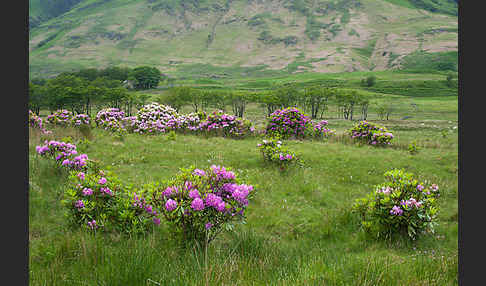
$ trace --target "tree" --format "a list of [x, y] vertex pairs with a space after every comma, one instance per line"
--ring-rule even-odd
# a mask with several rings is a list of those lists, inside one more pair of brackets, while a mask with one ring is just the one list
[[153, 67], [146, 66], [142, 66], [134, 69], [130, 75], [129, 79], [132, 78], [134, 79], [135, 83], [134, 85], [135, 89], [148, 89], [157, 87], [161, 78], [161, 72], [157, 68]]
[[371, 75], [366, 78], [367, 79], [362, 79], [362, 85], [365, 86], [370, 87], [374, 85], [375, 85], [376, 81], [376, 76], [372, 75]]
[[317, 118], [317, 114], [321, 111], [321, 118], [322, 116], [322, 112], [326, 109], [329, 98], [334, 94], [333, 90], [329, 88], [318, 86], [313, 86], [305, 89], [303, 95], [303, 105], [305, 110], [310, 108], [311, 114], [311, 118], [313, 119]]
[[252, 101], [254, 99], [255, 95], [246, 93], [242, 93], [232, 92], [228, 94], [229, 100], [231, 103], [234, 115], [242, 118], [248, 102]]
[[168, 91], [168, 95], [165, 96], [160, 98], [160, 103], [167, 104], [174, 108], [178, 112], [184, 106], [191, 103], [191, 91], [192, 89], [188, 87], [183, 86], [181, 87], [174, 87], [169, 89]]
[[31, 82], [29, 82], [29, 96], [28, 103], [29, 109], [33, 111], [35, 114], [39, 115], [40, 111], [41, 108], [44, 107], [46, 99], [45, 95], [46, 93], [46, 89], [44, 86], [35, 84]]

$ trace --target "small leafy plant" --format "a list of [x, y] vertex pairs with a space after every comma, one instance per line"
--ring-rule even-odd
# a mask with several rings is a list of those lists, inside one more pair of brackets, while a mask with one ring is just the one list
[[257, 146], [261, 152], [262, 155], [265, 162], [270, 162], [276, 164], [283, 170], [287, 168], [291, 165], [301, 163], [301, 161], [297, 155], [289, 150], [283, 146], [283, 142], [277, 137], [273, 137], [269, 139], [264, 139], [261, 144], [260, 142]]

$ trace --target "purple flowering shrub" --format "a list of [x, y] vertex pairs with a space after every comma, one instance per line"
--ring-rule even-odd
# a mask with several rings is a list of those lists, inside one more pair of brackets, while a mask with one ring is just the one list
[[353, 209], [362, 216], [362, 225], [367, 233], [373, 234], [377, 237], [391, 238], [392, 234], [406, 235], [413, 240], [425, 233], [429, 232], [433, 233], [436, 222], [438, 209], [436, 200], [439, 196], [439, 187], [435, 184], [431, 184], [430, 186], [413, 178], [413, 174], [406, 173], [402, 170], [394, 169], [385, 173], [386, 182], [377, 186], [375, 190], [363, 198], [356, 200]]
[[254, 186], [241, 184], [235, 173], [221, 166], [213, 165], [203, 170], [194, 168], [183, 169], [173, 178], [167, 182], [157, 195], [161, 212], [167, 221], [174, 225], [177, 231], [184, 236], [186, 241], [194, 239], [202, 243], [209, 243], [224, 229], [232, 229], [233, 222], [244, 220], [244, 213], [254, 192]]
[[311, 119], [305, 114], [298, 109], [294, 107], [288, 107], [290, 108], [281, 109], [277, 110], [270, 115], [269, 121], [266, 127], [266, 133], [270, 136], [279, 136], [284, 139], [289, 138], [295, 138], [304, 137], [306, 130], [311, 123]]
[[239, 138], [253, 133], [255, 129], [252, 126], [251, 122], [248, 120], [244, 120], [240, 119], [235, 116], [226, 114], [222, 110], [218, 110], [208, 115], [206, 119], [201, 122], [198, 127], [199, 130], [207, 134], [214, 134], [226, 137], [235, 137]]
[[36, 146], [36, 152], [40, 155], [45, 157], [54, 158], [58, 165], [65, 168], [73, 170], [86, 170], [88, 165], [88, 156], [85, 154], [83, 154], [76, 156], [78, 154], [76, 145], [69, 143], [58, 141], [53, 140], [49, 141], [46, 140], [43, 145]]
[[90, 126], [91, 123], [90, 118], [87, 114], [76, 114], [72, 119], [71, 125], [76, 126], [76, 127], [85, 125]]
[[75, 171], [71, 172], [69, 177], [70, 185], [66, 190], [64, 194], [64, 198], [62, 202], [67, 209], [70, 226], [81, 227], [89, 231], [93, 231], [112, 232], [130, 234], [140, 234], [151, 230], [154, 225], [160, 224], [159, 214], [153, 206], [127, 187], [123, 185], [119, 179], [111, 172], [93, 168], [85, 172], [81, 172]]
[[377, 125], [377, 124], [365, 121], [361, 121], [355, 125], [349, 132], [352, 138], [355, 139], [366, 142], [368, 144], [379, 146], [383, 146], [390, 145], [393, 138], [394, 137], [392, 133], [388, 131], [386, 127]]
[[134, 125], [132, 131], [136, 133], [145, 134], [151, 134], [164, 133], [168, 131], [177, 129], [178, 125], [178, 119], [179, 115], [175, 109], [167, 105], [162, 105], [154, 102], [149, 104], [145, 105], [138, 111], [134, 120]]
[[35, 113], [30, 110], [29, 111], [29, 127], [37, 129], [40, 129], [43, 134], [49, 134], [53, 132], [51, 131], [46, 129], [43, 124], [43, 120], [41, 117], [36, 115]]
[[307, 136], [318, 139], [328, 138], [336, 133], [336, 131], [331, 129], [327, 128], [328, 122], [327, 120], [322, 120], [318, 122], [311, 122], [311, 124], [307, 126], [306, 134], [306, 138]]
[[302, 163], [298, 156], [293, 152], [289, 151], [278, 138], [272, 138], [268, 139], [264, 139], [261, 143], [256, 144], [262, 155], [265, 162], [269, 162], [277, 164], [280, 168], [282, 170], [293, 164]]
[[95, 119], [96, 126], [113, 132], [118, 132], [125, 129], [123, 124], [123, 120], [125, 117], [125, 113], [117, 108], [106, 108], [99, 111], [96, 116]]
[[48, 115], [47, 118], [47, 122], [50, 124], [60, 126], [68, 126], [71, 124], [73, 117], [74, 117], [72, 112], [64, 109], [60, 110], [58, 110], [52, 114]]

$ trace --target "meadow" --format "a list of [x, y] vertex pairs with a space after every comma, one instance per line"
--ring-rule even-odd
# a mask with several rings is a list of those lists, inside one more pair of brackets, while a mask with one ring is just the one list
[[[300, 153], [304, 163], [302, 167], [294, 166], [284, 171], [264, 162], [256, 146], [264, 137], [258, 136], [236, 139], [178, 133], [174, 136], [129, 134], [119, 137], [96, 127], [86, 134], [73, 127], [54, 127], [51, 134], [42, 134], [36, 129], [29, 129], [29, 277], [31, 285], [458, 285], [458, 121], [457, 96], [415, 97], [395, 95], [400, 103], [390, 120], [380, 120], [371, 108], [368, 120], [386, 126], [395, 136], [392, 146], [381, 148], [355, 143], [344, 133], [357, 122], [336, 118], [331, 110], [324, 115], [337, 134], [325, 140], [286, 140], [287, 147]], [[56, 167], [55, 163], [40, 157], [34, 149], [46, 139], [62, 140], [68, 138], [78, 144], [78, 150], [101, 163], [105, 169], [113, 171], [125, 183], [136, 186], [173, 177], [179, 169], [193, 165], [202, 169], [214, 164], [229, 167], [257, 190], [248, 206], [246, 224], [237, 224], [233, 232], [225, 232], [211, 243], [206, 253], [191, 247], [184, 247], [172, 237], [170, 224], [162, 223], [151, 232], [142, 236], [106, 235], [67, 228], [64, 206], [60, 203], [67, 184], [67, 173]], [[373, 191], [384, 180], [383, 173], [394, 168], [401, 168], [421, 179], [436, 183], [440, 189], [438, 224], [434, 233], [412, 241], [405, 237], [389, 241], [369, 239], [362, 230], [359, 216], [351, 211], [354, 201]], [[260, 127], [265, 124], [263, 108], [250, 103], [244, 116]], [[413, 141], [421, 149], [412, 155], [407, 149]], [[412, 101], [419, 108], [411, 108]], [[406, 115], [413, 117], [403, 120]]]

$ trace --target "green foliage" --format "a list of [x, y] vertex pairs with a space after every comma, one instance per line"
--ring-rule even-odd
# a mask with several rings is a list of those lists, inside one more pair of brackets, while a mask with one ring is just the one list
[[415, 140], [411, 142], [408, 146], [408, 152], [412, 155], [413, 155], [417, 154], [420, 149], [417, 145], [417, 144]]
[[390, 145], [391, 141], [394, 137], [392, 133], [388, 131], [386, 127], [373, 123], [365, 121], [361, 121], [356, 124], [353, 128], [349, 130], [349, 133], [352, 138], [372, 145], [379, 146], [383, 146]]
[[439, 52], [431, 53], [419, 51], [415, 51], [402, 59], [401, 69], [406, 70], [412, 70], [415, 72], [425, 72], [433, 70], [440, 71], [451, 71], [455, 72], [458, 68], [458, 51], [443, 52]]
[[289, 166], [298, 164], [302, 166], [303, 162], [298, 155], [291, 151], [283, 145], [283, 143], [278, 136], [267, 139], [264, 139], [260, 144], [259, 142], [257, 146], [261, 153], [265, 162], [269, 162], [278, 166], [279, 166], [280, 170], [286, 170]]
[[416, 180], [411, 173], [406, 173], [404, 170], [394, 169], [384, 174], [386, 181], [382, 184], [376, 186], [374, 191], [368, 194], [366, 198], [357, 199], [352, 209], [359, 214], [362, 220], [361, 224], [365, 231], [377, 238], [388, 239], [392, 239], [394, 235], [408, 236], [412, 241], [426, 233], [434, 233], [434, 229], [437, 222], [437, 210], [438, 212], [437, 199], [439, 196], [438, 186], [434, 184], [428, 186], [423, 182]]
[[157, 87], [159, 83], [161, 76], [161, 72], [157, 68], [148, 66], [140, 66], [142, 67], [137, 67], [133, 69], [133, 70], [130, 74], [129, 78], [133, 78], [135, 80], [134, 87], [137, 89], [149, 89]]
[[71, 172], [69, 177], [70, 185], [64, 192], [64, 198], [62, 202], [67, 209], [67, 217], [71, 226], [80, 228], [90, 231], [98, 232], [98, 231], [111, 233], [111, 232], [127, 234], [129, 235], [145, 233], [152, 229], [157, 214], [145, 200], [143, 207], [137, 205], [136, 194], [129, 186], [125, 186], [112, 172], [90, 168], [86, 173], [81, 172]]
[[163, 183], [161, 187], [153, 197], [157, 199], [157, 205], [166, 219], [173, 227], [171, 233], [177, 235], [186, 242], [198, 241], [201, 245], [206, 245], [212, 241], [224, 230], [233, 230], [235, 222], [243, 222], [245, 218], [245, 211], [250, 199], [254, 196], [254, 188], [250, 185], [242, 184], [237, 175], [228, 168], [214, 165], [203, 170], [194, 167], [182, 168], [176, 176]]

